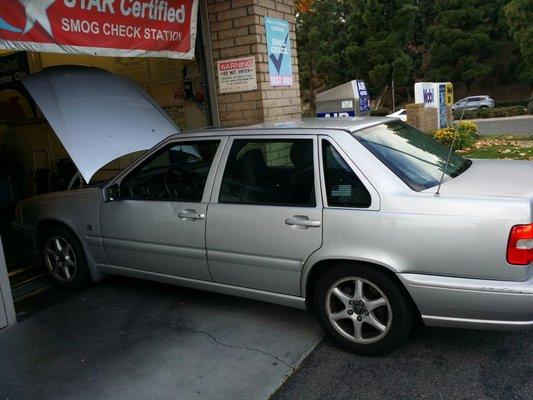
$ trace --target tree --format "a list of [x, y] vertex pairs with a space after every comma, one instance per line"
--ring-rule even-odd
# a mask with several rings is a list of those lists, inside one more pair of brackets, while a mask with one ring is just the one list
[[343, 33], [345, 29], [344, 3], [336, 0], [316, 0], [314, 1], [300, 1], [297, 5], [297, 41], [299, 60], [299, 71], [302, 87], [309, 90], [311, 110], [315, 109], [316, 90], [324, 85], [332, 86], [338, 83], [343, 72], [341, 58], [344, 45]]
[[395, 84], [406, 84], [410, 81], [413, 65], [413, 56], [411, 48], [416, 28], [416, 18], [418, 9], [412, 0], [398, 0], [394, 1], [386, 0], [367, 0], [363, 5], [361, 1], [352, 3], [350, 18], [351, 33], [346, 49], [346, 61], [348, 69], [353, 76], [362, 77], [370, 83], [373, 94], [379, 93], [390, 84], [393, 88]]
[[429, 62], [422, 74], [427, 80], [444, 81], [454, 81], [465, 82], [468, 91], [473, 82], [480, 81], [497, 72], [499, 43], [502, 39], [498, 26], [501, 8], [506, 1], [498, 0], [487, 2], [483, 0], [437, 0], [434, 24], [427, 28], [426, 47], [429, 53]]
[[330, 87], [355, 79], [365, 79], [372, 97], [382, 94], [394, 84], [411, 86], [417, 80], [448, 81], [466, 84], [468, 90], [471, 84], [491, 78], [499, 82], [515, 81], [519, 71], [523, 80], [532, 83], [533, 21], [533, 0], [301, 0], [297, 0], [297, 36], [302, 88], [309, 89], [312, 104], [314, 108], [314, 93], [319, 89]]
[[514, 0], [505, 6], [505, 16], [509, 25], [511, 34], [515, 42], [519, 47], [522, 58], [520, 78], [531, 85], [533, 84], [533, 0]]

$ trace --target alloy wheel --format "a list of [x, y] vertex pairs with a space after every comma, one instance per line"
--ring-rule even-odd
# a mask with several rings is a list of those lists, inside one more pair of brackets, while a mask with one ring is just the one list
[[357, 277], [345, 277], [335, 282], [329, 289], [326, 296], [326, 310], [329, 321], [337, 332], [347, 339], [356, 343], [365, 344], [377, 342], [385, 336], [391, 327], [393, 316], [389, 301], [382, 291], [373, 283], [365, 279]]
[[74, 279], [77, 269], [77, 263], [75, 254], [73, 249], [67, 240], [59, 236], [51, 236], [46, 242], [44, 250], [45, 261], [48, 269], [54, 278], [60, 282], [65, 283], [69, 283]]

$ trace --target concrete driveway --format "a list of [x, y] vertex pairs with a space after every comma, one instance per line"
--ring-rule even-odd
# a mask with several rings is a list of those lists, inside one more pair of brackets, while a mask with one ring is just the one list
[[0, 333], [0, 399], [247, 399], [267, 399], [321, 339], [322, 332], [310, 314], [298, 310], [227, 296], [123, 278], [111, 278]]

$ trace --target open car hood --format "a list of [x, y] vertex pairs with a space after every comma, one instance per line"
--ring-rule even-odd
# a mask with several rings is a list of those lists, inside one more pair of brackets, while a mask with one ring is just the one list
[[161, 108], [145, 91], [132, 81], [112, 74], [104, 70], [92, 67], [76, 66], [61, 66], [44, 69], [40, 72], [29, 75], [22, 82], [38, 105], [87, 183], [98, 170], [110, 162], [122, 156], [138, 151], [149, 149], [168, 136], [180, 131]]

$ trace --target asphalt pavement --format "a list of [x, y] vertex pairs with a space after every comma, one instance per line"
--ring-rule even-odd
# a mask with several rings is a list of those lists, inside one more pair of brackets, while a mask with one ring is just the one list
[[533, 331], [505, 332], [426, 328], [419, 328], [407, 344], [388, 355], [377, 357], [361, 357], [345, 352], [326, 340], [304, 361], [300, 367], [273, 396], [271, 400], [324, 399], [455, 399], [490, 399], [529, 400], [533, 398]]
[[496, 135], [533, 135], [533, 115], [529, 115], [525, 116], [484, 119], [471, 120], [476, 123], [478, 127], [478, 133], [485, 136]]

